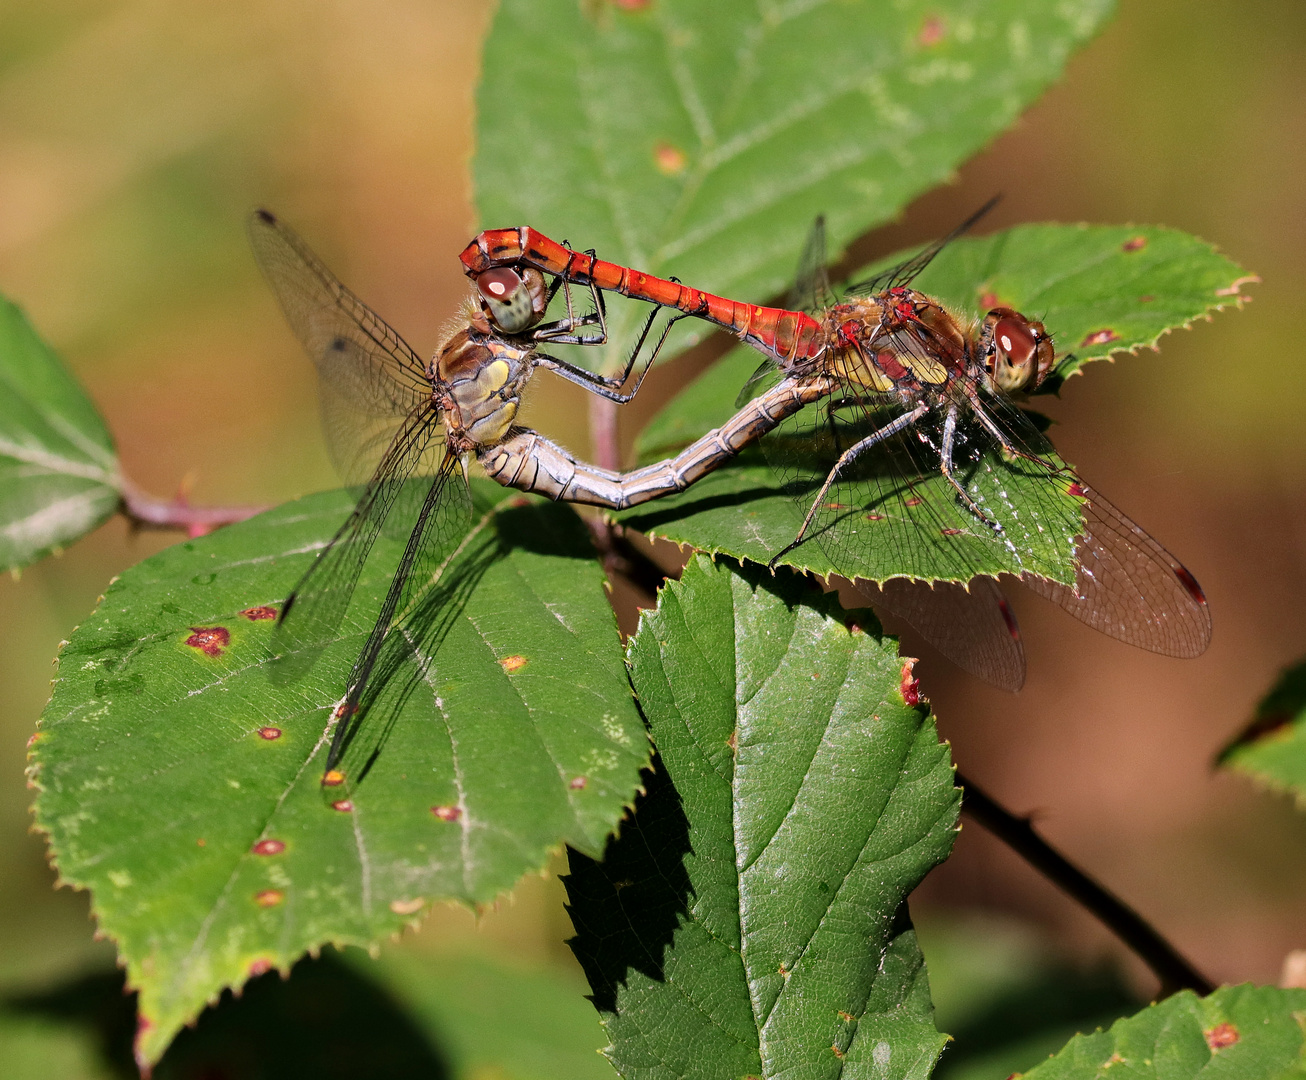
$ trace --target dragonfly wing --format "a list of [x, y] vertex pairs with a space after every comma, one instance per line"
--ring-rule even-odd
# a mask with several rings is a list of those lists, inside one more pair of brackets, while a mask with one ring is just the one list
[[1150, 535], [1082, 483], [1076, 486], [1083, 497], [1084, 530], [1076, 545], [1077, 575], [1075, 588], [1032, 575], [1022, 575], [1021, 582], [1098, 631], [1148, 651], [1181, 658], [1194, 658], [1205, 651], [1211, 638], [1211, 619], [1205, 596], [1193, 575]]
[[808, 237], [797, 270], [794, 284], [787, 297], [785, 305], [787, 309], [811, 313], [821, 311], [833, 305], [834, 299], [828, 278], [825, 220], [823, 215], [816, 218]]
[[334, 639], [377, 535], [396, 504], [412, 500], [410, 479], [425, 459], [443, 454], [443, 443], [439, 438], [438, 412], [429, 399], [413, 410], [387, 449], [371, 480], [367, 483], [350, 516], [314, 560], [283, 605], [271, 643], [278, 660], [273, 673], [279, 682], [290, 682], [308, 672], [324, 647]]
[[904, 620], [954, 664], [991, 684], [1015, 692], [1024, 686], [1026, 663], [1018, 625], [998, 583], [992, 577], [978, 576], [966, 584], [951, 582], [925, 582], [894, 578], [879, 584], [858, 581], [857, 590], [873, 605]]
[[273, 289], [291, 327], [308, 352], [317, 369], [324, 424], [334, 464], [349, 483], [362, 483], [373, 471], [405, 419], [432, 390], [421, 360], [395, 331], [333, 276], [296, 233], [267, 211], [258, 210], [249, 219], [249, 233], [256, 260]]
[[[341, 762], [371, 716], [376, 699], [402, 662], [420, 650], [421, 641], [428, 636], [424, 627], [412, 627], [415, 601], [436, 582], [467, 531], [471, 502], [458, 459], [450, 454], [430, 482], [409, 482], [420, 494], [420, 502], [405, 547], [372, 629], [353, 666], [344, 700], [337, 710], [337, 723], [324, 769], [331, 770]], [[379, 747], [390, 727], [383, 715], [372, 751]], [[350, 768], [359, 779], [363, 768]], [[364, 761], [373, 755], [365, 751]]]

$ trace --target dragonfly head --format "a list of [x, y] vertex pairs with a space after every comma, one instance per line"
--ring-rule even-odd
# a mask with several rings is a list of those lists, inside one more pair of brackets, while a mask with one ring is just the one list
[[1009, 308], [994, 308], [985, 317], [981, 333], [981, 345], [984, 368], [990, 383], [1003, 392], [1031, 391], [1041, 383], [1051, 369], [1055, 353], [1052, 340], [1042, 323], [1032, 321]]
[[505, 333], [516, 334], [525, 331], [543, 318], [547, 306], [548, 298], [543, 276], [539, 271], [529, 268], [519, 271], [507, 265], [486, 270], [476, 276], [475, 281], [483, 309], [493, 325]]

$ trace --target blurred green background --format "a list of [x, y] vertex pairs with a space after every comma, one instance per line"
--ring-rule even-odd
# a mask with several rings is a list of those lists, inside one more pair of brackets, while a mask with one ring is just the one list
[[[1248, 716], [1281, 667], [1306, 652], [1305, 380], [1301, 300], [1306, 284], [1306, 7], [1299, 0], [1121, 0], [1119, 18], [1070, 65], [1068, 77], [947, 187], [926, 196], [858, 249], [870, 256], [939, 235], [996, 191], [1006, 196], [984, 229], [1037, 220], [1162, 223], [1200, 234], [1263, 278], [1250, 305], [1166, 338], [1161, 351], [1095, 366], [1052, 403], [1058, 446], [1091, 483], [1178, 553], [1205, 585], [1216, 622], [1213, 648], [1197, 662], [1155, 658], [1102, 638], [1031, 597], [1016, 598], [1031, 664], [1028, 687], [1015, 698], [954, 672], [916, 643], [922, 678], [961, 768], [1014, 809], [1036, 812], [1043, 833], [1139, 908], [1216, 981], [1277, 981], [1286, 952], [1306, 945], [1306, 823], [1288, 802], [1211, 771], [1211, 756]], [[243, 218], [254, 205], [271, 206], [422, 353], [466, 292], [457, 256], [475, 227], [468, 176], [479, 49], [493, 6], [453, 0], [233, 0], [220, 6], [177, 0], [3, 0], [0, 4], [0, 292], [17, 301], [82, 379], [109, 420], [129, 475], [161, 496], [185, 488], [194, 502], [272, 502], [336, 484], [317, 429], [313, 376], [247, 253]], [[113, 575], [176, 538], [131, 532], [117, 520], [63, 554], [0, 584], [0, 992], [34, 990], [113, 961], [109, 945], [94, 942], [86, 897], [53, 889], [42, 842], [29, 834], [23, 751], [46, 697], [52, 656]], [[1133, 989], [1150, 995], [1154, 985], [1099, 926], [971, 824], [952, 859], [923, 885], [915, 902], [945, 970], [964, 970], [943, 955], [978, 912], [1009, 912], [1056, 944], [1056, 963], [1119, 963]], [[395, 949], [445, 957], [470, 950], [578, 983], [558, 882], [534, 877], [480, 919], [450, 907]], [[528, 422], [586, 455], [585, 394], [559, 380], [537, 379]], [[622, 417], [625, 442], [689, 372], [673, 363]], [[584, 222], [569, 237], [584, 246]]]

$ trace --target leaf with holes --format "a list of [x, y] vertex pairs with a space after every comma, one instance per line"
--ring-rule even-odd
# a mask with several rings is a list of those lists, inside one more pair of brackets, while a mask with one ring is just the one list
[[1282, 1078], [1306, 1074], [1301, 1018], [1306, 1012], [1306, 991], [1244, 985], [1222, 988], [1203, 999], [1186, 990], [1112, 1025], [1109, 1030], [1076, 1036], [1062, 1051], [1024, 1073], [1026, 1080], [1094, 1080], [1106, 1075], [1177, 1080], [1199, 1077]]
[[1250, 777], [1256, 782], [1272, 790], [1292, 795], [1300, 806], [1306, 807], [1306, 661], [1285, 671], [1276, 685], [1261, 702], [1252, 721], [1219, 755], [1219, 764]]
[[176, 1031], [220, 991], [268, 968], [288, 969], [298, 956], [327, 942], [371, 945], [411, 923], [436, 900], [488, 903], [564, 843], [596, 854], [633, 796], [649, 745], [629, 688], [616, 629], [584, 527], [569, 508], [512, 497], [488, 481], [475, 484], [476, 523], [411, 623], [410, 649], [396, 660], [364, 727], [373, 760], [343, 788], [321, 785], [325, 730], [397, 561], [403, 540], [381, 536], [342, 628], [308, 675], [286, 686], [269, 679], [268, 644], [278, 605], [351, 508], [344, 491], [309, 497], [203, 539], [172, 547], [123, 574], [61, 652], [59, 677], [31, 753], [38, 825], [46, 832], [63, 882], [91, 890], [101, 930], [116, 941], [131, 984], [141, 990], [141, 1060], [155, 1060]]
[[[832, 3], [670, 0], [626, 4], [592, 0], [563, 4], [503, 0], [487, 42], [477, 103], [476, 198], [483, 227], [529, 225], [647, 273], [678, 276], [698, 288], [756, 302], [779, 291], [788, 280], [814, 218], [824, 212], [833, 251], [898, 213], [913, 197], [946, 180], [957, 166], [1010, 124], [1062, 71], [1071, 53], [1094, 34], [1111, 12], [1111, 0], [940, 0], [927, 6], [859, 0]], [[634, 337], [634, 313], [615, 313], [608, 367], [625, 358]]]
[[114, 513], [119, 501], [120, 478], [114, 446], [105, 424], [81, 386], [37, 334], [20, 309], [0, 297], [0, 454], [0, 568], [14, 570], [57, 550], [96, 528]]
[[572, 945], [588, 976], [612, 1043], [606, 1052], [621, 1075], [643, 1080], [796, 1076], [925, 1077], [947, 1038], [934, 1029], [926, 975], [903, 901], [952, 846], [960, 802], [947, 753], [925, 708], [903, 700], [912, 687], [892, 640], [845, 624], [837, 602], [794, 578], [697, 558], [691, 561], [680, 582], [667, 584], [630, 647], [632, 678], [659, 750], [660, 765], [600, 864], [576, 855], [566, 882], [577, 933]]
[[[987, 237], [959, 239], [945, 248], [913, 284], [971, 320], [997, 305], [1009, 306], [1043, 320], [1064, 356], [1053, 377], [1059, 380], [1091, 360], [1154, 344], [1162, 334], [1236, 301], [1244, 271], [1201, 240], [1169, 229], [1045, 224], [1019, 227]], [[1072, 538], [1080, 528], [1078, 506], [1061, 481], [1006, 459], [993, 445], [976, 476], [975, 499], [1008, 527], [1002, 536], [979, 528], [924, 452], [909, 462], [886, 446], [865, 469], [868, 479], [843, 489], [842, 500], [869, 511], [889, 538], [872, 546], [841, 541], [834, 559], [820, 542], [806, 542], [782, 559], [802, 569], [882, 580], [897, 575], [943, 580], [967, 579], [978, 573], [1031, 571], [1059, 580], [1070, 581]], [[811, 499], [834, 456], [812, 462], [800, 485], [754, 450], [683, 492], [619, 514], [624, 524], [704, 550], [765, 562], [797, 536], [807, 506], [783, 493], [786, 482]], [[642, 461], [663, 457], [729, 419], [739, 390], [757, 366], [758, 353], [741, 347], [683, 390], [648, 426], [637, 444]], [[899, 501], [918, 500], [916, 514], [924, 526], [891, 530], [895, 514], [883, 510], [886, 475], [911, 483]], [[857, 516], [834, 527], [840, 533], [869, 527]], [[902, 253], [858, 273], [859, 279], [902, 260]], [[939, 533], [949, 529], [968, 546], [939, 542]], [[902, 465], [924, 467], [902, 478]]]

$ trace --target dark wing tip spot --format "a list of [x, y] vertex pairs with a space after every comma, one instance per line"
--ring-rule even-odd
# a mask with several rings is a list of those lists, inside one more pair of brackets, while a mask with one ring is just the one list
[[273, 213], [264, 208], [257, 208], [254, 213], [255, 217], [266, 224], [273, 225], [277, 224], [277, 219]]

